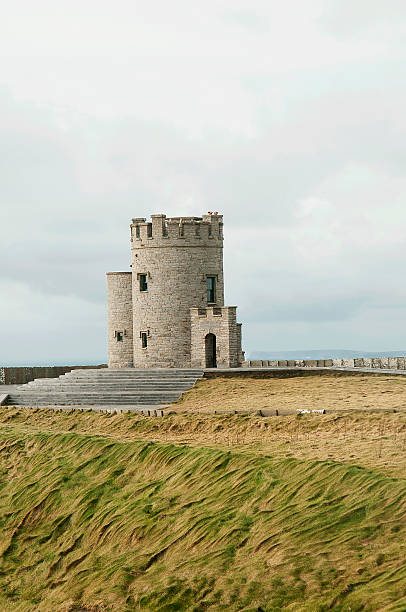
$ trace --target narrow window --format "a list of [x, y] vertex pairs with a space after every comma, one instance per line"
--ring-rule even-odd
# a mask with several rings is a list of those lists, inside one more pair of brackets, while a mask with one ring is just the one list
[[139, 239], [140, 237], [140, 226], [138, 225], [136, 225], [136, 239]]
[[147, 226], [147, 237], [152, 237], [152, 223], [149, 223]]
[[147, 348], [148, 342], [147, 332], [141, 332], [141, 342], [142, 348]]
[[139, 277], [139, 283], [140, 291], [143, 292], [147, 291], [148, 289], [147, 274], [140, 274]]
[[122, 342], [123, 340], [123, 333], [119, 331], [117, 331], [116, 334], [116, 338], [117, 342]]
[[207, 304], [211, 304], [215, 303], [216, 299], [215, 291], [216, 277], [212, 276], [207, 276], [206, 280], [207, 294]]

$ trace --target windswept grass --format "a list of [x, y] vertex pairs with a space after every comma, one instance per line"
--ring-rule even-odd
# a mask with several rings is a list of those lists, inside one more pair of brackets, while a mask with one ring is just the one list
[[293, 457], [308, 460], [332, 460], [350, 465], [358, 465], [386, 475], [404, 477], [406, 473], [406, 412], [393, 413], [377, 411], [373, 413], [354, 411], [331, 413], [324, 415], [296, 415], [262, 418], [255, 414], [208, 414], [187, 412], [169, 415], [163, 418], [151, 418], [139, 416], [135, 413], [113, 414], [99, 414], [92, 411], [79, 412], [75, 410], [56, 412], [51, 409], [18, 408], [0, 409], [0, 428], [22, 436], [38, 431], [49, 432], [73, 432], [85, 434], [106, 436], [115, 441], [134, 441], [142, 439], [157, 442], [169, 442], [199, 447], [214, 447], [226, 450], [234, 449], [241, 453], [265, 454], [283, 458]]
[[[191, 611], [298, 612], [375, 612], [379, 610], [404, 612], [406, 608], [406, 412], [378, 412], [381, 407], [402, 409], [405, 382], [391, 376], [371, 379], [310, 377], [280, 381], [215, 380], [203, 382], [187, 394], [181, 405], [188, 410], [161, 418], [149, 418], [131, 414], [101, 414], [75, 411], [57, 412], [49, 409], [5, 408], [0, 409], [0, 612], [13, 612]], [[317, 415], [262, 418], [255, 414], [231, 414], [236, 409], [268, 407], [260, 402], [283, 401], [297, 407], [320, 407], [315, 398], [318, 384], [320, 398], [343, 401], [350, 410]], [[373, 413], [353, 409], [374, 397]], [[229, 414], [203, 414], [209, 405]]]
[[11, 427], [1, 433], [1, 480], [0, 513], [1, 543], [0, 606], [2, 610], [28, 611], [81, 610], [228, 610], [289, 610], [300, 611], [406, 610], [405, 534], [406, 481], [362, 468], [329, 461], [310, 461], [229, 451], [219, 448], [199, 448], [142, 441], [122, 441], [78, 433], [13, 432]]

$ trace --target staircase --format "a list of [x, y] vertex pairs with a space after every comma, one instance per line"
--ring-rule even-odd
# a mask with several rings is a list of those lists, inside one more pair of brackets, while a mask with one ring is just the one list
[[156, 406], [175, 402], [184, 392], [193, 387], [197, 380], [203, 376], [203, 370], [181, 369], [107, 369], [76, 369], [62, 375], [58, 378], [45, 378], [37, 379], [19, 387], [10, 393], [7, 399], [7, 405], [34, 406], [126, 406], [135, 409], [147, 406]]

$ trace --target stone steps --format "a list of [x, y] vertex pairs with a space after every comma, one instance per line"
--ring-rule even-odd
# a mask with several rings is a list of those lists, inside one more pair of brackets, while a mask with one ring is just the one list
[[84, 376], [87, 377], [104, 377], [109, 376], [114, 377], [121, 376], [125, 376], [134, 378], [139, 377], [164, 377], [168, 378], [172, 377], [176, 378], [185, 376], [186, 377], [197, 376], [201, 374], [202, 370], [170, 369], [127, 369], [113, 369], [108, 368], [104, 369], [92, 369], [84, 370], [76, 369], [62, 375], [58, 378], [72, 378]]
[[74, 370], [55, 379], [37, 379], [12, 391], [7, 399], [7, 405], [43, 406], [70, 405], [78, 406], [83, 405], [91, 406], [116, 405], [137, 406], [169, 404], [177, 400], [186, 390], [190, 389], [203, 374], [202, 370], [157, 370], [137, 370], [133, 369], [111, 370], [107, 369]]
[[37, 406], [60, 405], [107, 405], [152, 405], [169, 404], [174, 402], [179, 398], [181, 394], [177, 393], [169, 395], [155, 394], [151, 393], [127, 394], [120, 393], [108, 395], [95, 394], [48, 394], [44, 395], [36, 394], [20, 393], [10, 394], [7, 399], [7, 405]]
[[[127, 390], [135, 390], [150, 389], [152, 383], [155, 390], [164, 389], [162, 390], [182, 389], [186, 389], [190, 388], [190, 381], [172, 382], [167, 382], [161, 381], [157, 382], [153, 381], [144, 381], [137, 383], [132, 381], [128, 382], [107, 382], [103, 381], [99, 382], [93, 381], [82, 381], [74, 383], [75, 389], [81, 388], [85, 390], [87, 389], [114, 390], [126, 389]], [[32, 391], [39, 390], [46, 390], [54, 388], [55, 385], [50, 383], [44, 384], [39, 382], [35, 384], [28, 383], [27, 387], [19, 386], [17, 390], [28, 390]], [[73, 383], [65, 381], [67, 382], [61, 382], [59, 386], [61, 390], [70, 388]]]

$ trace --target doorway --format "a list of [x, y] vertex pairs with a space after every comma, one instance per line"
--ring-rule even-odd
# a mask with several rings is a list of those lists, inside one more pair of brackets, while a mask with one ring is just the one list
[[216, 337], [213, 333], [208, 333], [205, 338], [205, 358], [206, 368], [217, 368], [216, 355]]

